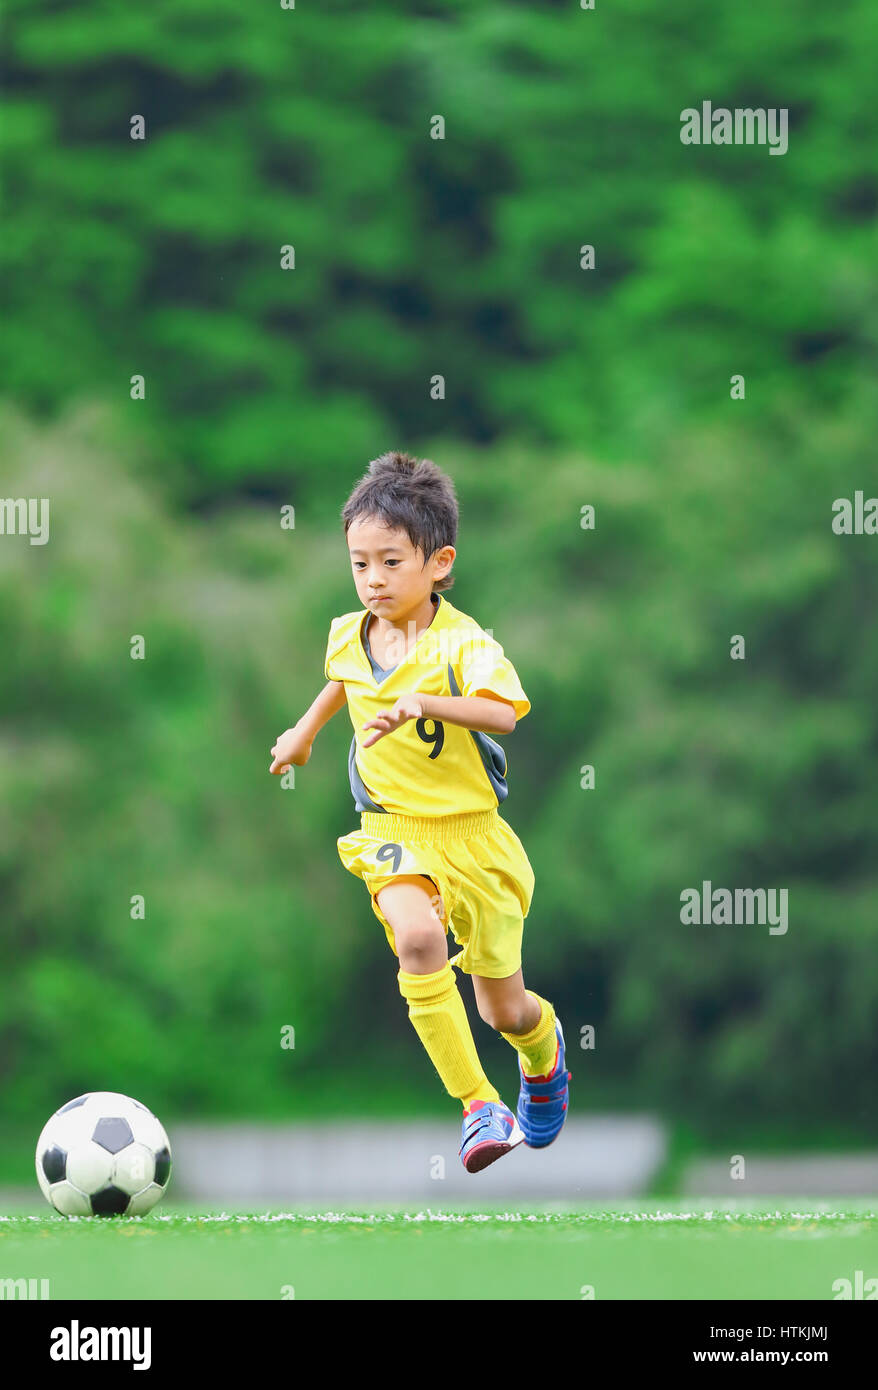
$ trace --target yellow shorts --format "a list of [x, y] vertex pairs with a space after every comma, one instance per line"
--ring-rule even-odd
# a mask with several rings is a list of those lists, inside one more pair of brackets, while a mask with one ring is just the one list
[[435, 883], [442, 902], [435, 904], [439, 918], [462, 948], [450, 961], [465, 973], [503, 979], [520, 969], [523, 922], [530, 907], [535, 881], [532, 868], [518, 836], [495, 809], [441, 817], [415, 817], [365, 811], [361, 815], [361, 828], [337, 839], [338, 853], [345, 868], [363, 880], [369, 890], [374, 913], [383, 924], [390, 947], [398, 957], [393, 931], [377, 904], [376, 893], [399, 876], [424, 875]]

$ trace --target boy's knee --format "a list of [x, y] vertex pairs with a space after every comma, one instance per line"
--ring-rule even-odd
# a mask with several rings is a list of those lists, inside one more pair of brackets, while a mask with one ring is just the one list
[[515, 1036], [527, 1031], [527, 1023], [521, 1008], [501, 1003], [494, 1003], [483, 999], [477, 1005], [480, 1016], [491, 1028], [500, 1033], [507, 1033]]
[[394, 933], [397, 951], [402, 967], [413, 973], [428, 973], [439, 951], [447, 951], [445, 945], [445, 933], [440, 924], [436, 923], [394, 929]]
[[444, 924], [437, 908], [438, 896], [432, 881], [423, 878], [419, 880], [398, 879], [384, 887], [375, 897], [392, 930], [396, 952], [402, 968], [412, 973], [430, 973], [441, 966], [442, 958], [447, 959], [446, 933]]
[[515, 1032], [516, 1019], [510, 1018], [508, 1011], [486, 1004], [480, 1004], [478, 1008], [480, 1016], [487, 1025], [498, 1032]]

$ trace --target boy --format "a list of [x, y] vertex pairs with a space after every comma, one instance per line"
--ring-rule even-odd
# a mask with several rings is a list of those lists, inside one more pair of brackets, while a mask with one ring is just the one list
[[[522, 922], [530, 907], [535, 877], [521, 842], [496, 809], [507, 796], [505, 752], [488, 734], [508, 734], [531, 707], [512, 666], [494, 639], [441, 595], [451, 584], [459, 515], [453, 485], [434, 463], [391, 451], [372, 462], [342, 511], [357, 595], [365, 607], [332, 620], [324, 670], [328, 684], [299, 722], [274, 743], [271, 773], [306, 764], [317, 732], [346, 702], [354, 728], [348, 769], [361, 827], [336, 841], [343, 865], [366, 883], [374, 911], [400, 964], [398, 980], [411, 1020], [448, 1093], [463, 1101], [461, 1158], [466, 1171], [477, 1172], [522, 1142], [541, 1148], [555, 1140], [566, 1118], [569, 1080], [562, 1029], [551, 1004], [524, 988], [521, 966]], [[479, 1014], [518, 1051], [520, 1090], [516, 1116], [501, 1100], [480, 1064], [451, 963], [472, 976]], [[448, 960], [447, 928], [462, 949]]]

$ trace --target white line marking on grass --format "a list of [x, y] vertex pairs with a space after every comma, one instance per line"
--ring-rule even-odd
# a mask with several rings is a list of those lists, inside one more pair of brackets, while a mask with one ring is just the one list
[[875, 1210], [748, 1210], [711, 1208], [705, 1211], [674, 1211], [662, 1210], [642, 1212], [605, 1210], [593, 1212], [444, 1212], [431, 1210], [411, 1212], [352, 1212], [208, 1213], [195, 1215], [179, 1213], [152, 1213], [145, 1217], [128, 1217], [109, 1222], [103, 1217], [23, 1216], [0, 1215], [0, 1223], [13, 1226], [54, 1224], [59, 1227], [74, 1222], [105, 1228], [143, 1224], [148, 1227], [159, 1225], [207, 1225], [219, 1223], [245, 1225], [293, 1225], [338, 1224], [370, 1226], [411, 1223], [457, 1225], [493, 1223], [570, 1224], [690, 1223], [694, 1222], [756, 1224], [779, 1221], [844, 1222], [853, 1225], [878, 1218]]

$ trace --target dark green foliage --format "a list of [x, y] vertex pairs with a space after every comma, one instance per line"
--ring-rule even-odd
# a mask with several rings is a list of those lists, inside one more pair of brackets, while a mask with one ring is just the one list
[[[83, 391], [124, 401], [133, 372], [147, 376], [147, 400], [129, 409], [153, 435], [164, 476], [188, 499], [296, 490], [315, 504], [382, 448], [439, 438], [484, 443], [515, 433], [544, 445], [587, 444], [602, 457], [640, 454], [694, 419], [723, 420], [732, 372], [749, 378], [748, 416], [769, 423], [816, 400], [835, 411], [874, 381], [875, 106], [868, 98], [878, 42], [869, 0], [842, 0], [802, 16], [783, 4], [705, 6], [703, 0], [625, 1], [596, 10], [507, 4], [241, 6], [238, 0], [158, 0], [147, 6], [12, 3], [8, 5], [3, 266], [9, 328], [0, 361], [3, 380], [23, 403], [48, 411]], [[789, 108], [789, 153], [773, 158], [766, 147], [693, 147], [680, 144], [680, 111], [709, 97], [716, 104]], [[147, 140], [128, 139], [131, 116], [146, 118]], [[446, 376], [447, 400], [430, 400], [430, 378]], [[296, 270], [280, 270], [280, 247], [295, 246]], [[579, 269], [581, 245], [595, 246], [596, 269]], [[429, 138], [435, 115], [446, 119], [445, 140]]]

